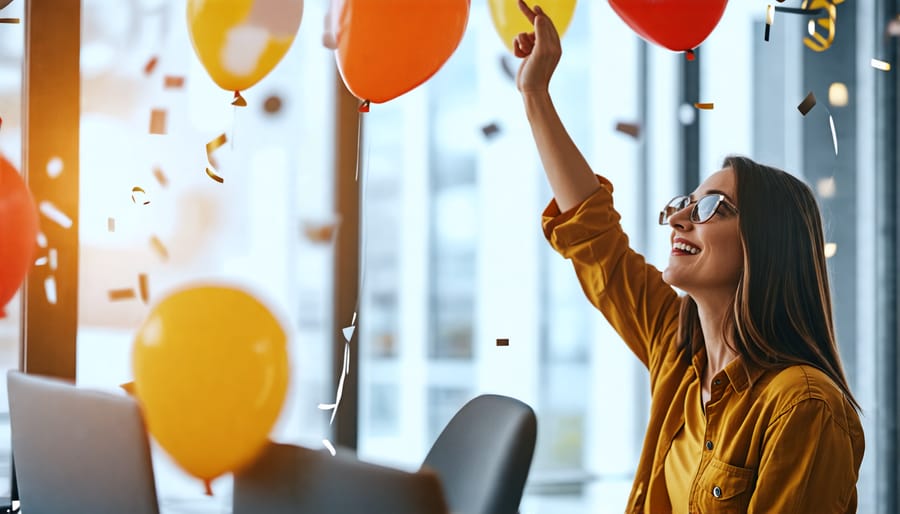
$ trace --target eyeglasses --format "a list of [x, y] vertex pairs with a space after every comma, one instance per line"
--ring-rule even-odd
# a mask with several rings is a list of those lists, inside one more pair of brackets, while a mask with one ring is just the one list
[[[730, 203], [723, 194], [707, 194], [698, 199], [690, 213], [690, 220], [694, 223], [700, 224], [705, 223], [710, 220], [717, 211], [720, 205], [724, 206], [734, 213], [738, 213], [737, 208]], [[692, 201], [690, 196], [675, 196], [665, 207], [659, 214], [659, 225], [667, 225], [671, 216], [691, 205]]]

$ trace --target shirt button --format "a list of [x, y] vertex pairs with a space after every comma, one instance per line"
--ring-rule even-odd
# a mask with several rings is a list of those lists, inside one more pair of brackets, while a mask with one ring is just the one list
[[708, 441], [710, 440], [706, 441], [705, 446], [707, 450], [712, 450], [714, 446], [712, 441]]
[[719, 385], [721, 384], [721, 380], [719, 379], [715, 379], [713, 383], [715, 384], [713, 385]]
[[714, 497], [719, 498], [722, 496], [722, 491], [719, 486], [714, 486], [712, 490], [712, 493]]

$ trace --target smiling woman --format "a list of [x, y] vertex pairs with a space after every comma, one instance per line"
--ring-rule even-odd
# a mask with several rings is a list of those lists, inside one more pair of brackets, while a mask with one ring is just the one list
[[[553, 106], [548, 86], [561, 54], [560, 41], [552, 22], [538, 6], [531, 10], [520, 0], [521, 11], [534, 23], [534, 32], [517, 36], [516, 50], [522, 61], [517, 82], [541, 159], [555, 198], [544, 211], [543, 230], [553, 248], [572, 262], [586, 296], [605, 316], [649, 371], [652, 394], [649, 425], [627, 512], [686, 512], [691, 505], [708, 512], [856, 512], [856, 485], [863, 456], [864, 438], [855, 400], [844, 375], [835, 341], [821, 216], [811, 189], [790, 175], [742, 157], [731, 157], [690, 196], [673, 199], [659, 216], [672, 228], [670, 261], [662, 274], [631, 248], [612, 203], [613, 186], [606, 178], [595, 176], [569, 136]], [[679, 298], [674, 286], [688, 294]]]

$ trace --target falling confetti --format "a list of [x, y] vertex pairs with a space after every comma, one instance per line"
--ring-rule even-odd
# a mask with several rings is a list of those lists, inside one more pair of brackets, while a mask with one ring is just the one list
[[20, 18], [0, 18], [0, 23], [7, 24], [19, 24], [20, 22]]
[[156, 167], [153, 170], [153, 174], [160, 186], [164, 187], [168, 187], [168, 180], [166, 176], [160, 168]]
[[45, 294], [47, 301], [51, 304], [55, 305], [57, 302], [57, 288], [55, 278], [52, 276], [50, 276], [45, 279], [44, 283], [45, 289]]
[[832, 116], [829, 112], [829, 120], [832, 137], [834, 147], [835, 155], [838, 156], [838, 145], [836, 131], [834, 121]]
[[805, 117], [816, 104], [816, 99], [814, 94], [811, 90], [801, 103], [797, 107], [800, 113]]
[[496, 346], [509, 346], [509, 339], [507, 338], [500, 338], [496, 339]]
[[183, 87], [186, 79], [182, 76], [176, 76], [166, 75], [164, 78], [164, 89], [179, 89]]
[[169, 256], [168, 252], [166, 248], [157, 236], [153, 235], [150, 240], [150, 244], [154, 251], [164, 260], [168, 260]]
[[[812, 11], [816, 10], [823, 11], [828, 17], [810, 20], [808, 27], [810, 37], [804, 37], [803, 41], [806, 46], [812, 50], [819, 52], [825, 51], [832, 45], [835, 35], [836, 30], [837, 4], [843, 3], [844, 0], [813, 0], [810, 2], [805, 2], [804, 5], [808, 11]], [[823, 37], [816, 29], [816, 25], [825, 29], [827, 36]]]
[[108, 232], [112, 233], [115, 232], [115, 218], [109, 217], [108, 220], [107, 229], [108, 227]]
[[136, 195], [137, 194], [144, 197], [144, 200], [142, 202], [143, 205], [147, 205], [150, 203], [150, 199], [146, 199], [147, 195], [145, 190], [139, 186], [135, 186], [132, 190], [131, 198], [133, 203], [137, 204], [138, 202]]
[[491, 122], [481, 128], [483, 135], [488, 139], [492, 138], [500, 133], [500, 129], [499, 125], [495, 122]]
[[52, 203], [48, 201], [41, 201], [39, 208], [40, 212], [46, 216], [49, 219], [65, 229], [70, 228], [73, 224], [72, 220]]
[[152, 109], [151, 112], [150, 126], [149, 130], [150, 134], [162, 135], [166, 135], [166, 111], [163, 109]]
[[146, 304], [149, 298], [149, 291], [148, 278], [145, 273], [141, 273], [138, 277], [139, 283], [139, 289], [140, 295], [142, 302]]
[[891, 67], [890, 63], [880, 60], [872, 58], [870, 62], [871, 66], [876, 69], [883, 71], [890, 71]]
[[158, 57], [152, 56], [144, 66], [144, 73], [148, 75], [152, 73], [155, 69], [157, 65], [158, 61]]
[[133, 288], [125, 288], [121, 289], [113, 289], [108, 291], [108, 296], [110, 301], [120, 301], [132, 299], [136, 298], [135, 292]]
[[697, 102], [699, 103], [694, 103], [694, 105], [697, 109], [706, 110], [713, 110], [714, 108], [714, 103], [711, 102], [707, 103], [703, 103]]
[[615, 129], [617, 131], [630, 136], [633, 138], [637, 139], [640, 137], [641, 127], [638, 123], [617, 122]]
[[213, 156], [213, 152], [222, 146], [227, 142], [227, 137], [225, 133], [223, 133], [218, 136], [206, 144], [206, 150], [208, 161], [210, 166], [205, 169], [208, 176], [219, 183], [223, 183], [224, 179], [213, 170], [217, 167], [217, 162]]

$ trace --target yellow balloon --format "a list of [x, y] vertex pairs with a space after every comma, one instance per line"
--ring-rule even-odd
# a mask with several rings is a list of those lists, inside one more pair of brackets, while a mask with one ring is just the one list
[[[513, 40], [521, 32], [534, 32], [533, 26], [519, 9], [517, 0], [489, 0], [489, 4], [492, 20], [498, 34], [508, 49], [513, 52]], [[576, 0], [530, 0], [526, 2], [532, 9], [537, 3], [553, 22], [561, 37], [567, 29], [572, 19], [575, 10]]]
[[202, 285], [180, 290], [166, 297], [153, 307], [149, 315], [137, 332], [132, 355], [134, 378], [133, 389], [143, 409], [149, 432], [184, 470], [209, 484], [212, 479], [250, 464], [267, 442], [269, 432], [279, 416], [286, 394], [289, 378], [289, 368], [285, 333], [280, 324], [265, 306], [244, 291], [224, 286]]
[[188, 30], [197, 56], [217, 85], [229, 91], [239, 91], [251, 87], [271, 71], [286, 53], [291, 45], [297, 32], [302, 18], [303, 0], [188, 0], [187, 5]]

